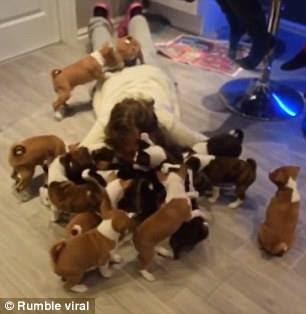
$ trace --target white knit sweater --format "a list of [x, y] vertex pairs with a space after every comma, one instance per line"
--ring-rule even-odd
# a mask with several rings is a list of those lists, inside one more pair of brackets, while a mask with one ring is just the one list
[[159, 123], [167, 129], [171, 137], [182, 145], [191, 146], [207, 138], [203, 135], [191, 130], [185, 126], [180, 122], [179, 109], [176, 92], [174, 85], [164, 73], [157, 67], [150, 65], [138, 65], [140, 66], [128, 67], [121, 71], [113, 74], [101, 85], [97, 87], [93, 100], [93, 106], [97, 119], [94, 125], [80, 145], [87, 146], [96, 143], [103, 142], [104, 138], [104, 129], [109, 119], [111, 111], [115, 105], [126, 98], [145, 99], [154, 99], [155, 103], [154, 107]]

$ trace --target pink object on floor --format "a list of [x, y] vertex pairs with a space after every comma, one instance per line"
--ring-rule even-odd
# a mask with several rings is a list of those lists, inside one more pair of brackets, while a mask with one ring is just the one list
[[117, 30], [118, 34], [118, 37], [122, 37], [127, 35], [128, 31], [127, 32], [129, 22], [131, 18], [131, 12], [136, 8], [143, 8], [142, 4], [140, 2], [136, 1], [137, 2], [134, 2], [129, 6], [125, 15], [121, 22], [120, 22]]

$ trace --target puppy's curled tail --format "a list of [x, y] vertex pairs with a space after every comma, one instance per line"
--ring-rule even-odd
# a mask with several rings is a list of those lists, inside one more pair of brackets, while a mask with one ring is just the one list
[[255, 160], [254, 160], [250, 158], [249, 158], [246, 160], [249, 165], [250, 165], [253, 170], [256, 170], [257, 165]]
[[272, 253], [276, 255], [282, 256], [284, 254], [288, 251], [288, 245], [286, 243], [282, 242], [280, 243], [279, 243], [273, 248], [273, 252]]
[[56, 266], [57, 262], [62, 250], [66, 245], [66, 241], [64, 240], [61, 241], [52, 246], [50, 250], [50, 254], [54, 269]]
[[71, 229], [70, 233], [73, 237], [81, 234], [82, 232], [83, 231], [81, 226], [77, 224], [75, 224]]
[[11, 155], [16, 156], [14, 157], [18, 157], [24, 155], [26, 152], [26, 147], [23, 145], [19, 144], [15, 144], [15, 145], [11, 147]]
[[240, 129], [234, 129], [230, 131], [229, 134], [236, 138], [242, 142], [244, 137], [244, 132]]
[[53, 71], [52, 69], [51, 75], [53, 79], [63, 71], [59, 69], [54, 69]]

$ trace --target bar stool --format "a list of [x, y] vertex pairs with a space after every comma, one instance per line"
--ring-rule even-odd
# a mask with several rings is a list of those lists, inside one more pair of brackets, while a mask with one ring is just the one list
[[[230, 110], [244, 117], [254, 119], [271, 121], [287, 119], [296, 117], [303, 111], [304, 101], [302, 95], [293, 88], [281, 84], [276, 81], [270, 80], [271, 71], [271, 67], [274, 57], [274, 49], [271, 50], [264, 59], [264, 66], [260, 78], [253, 78], [239, 79], [230, 81], [221, 87], [219, 95], [225, 106]], [[274, 36], [276, 35], [279, 27], [280, 16], [282, 0], [271, 0], [268, 29], [269, 33]]]

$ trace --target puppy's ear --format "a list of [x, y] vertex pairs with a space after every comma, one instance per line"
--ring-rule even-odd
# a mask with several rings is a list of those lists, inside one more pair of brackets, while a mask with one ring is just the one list
[[14, 156], [18, 157], [24, 155], [26, 151], [26, 147], [20, 144], [18, 144], [12, 147], [12, 152]]
[[160, 182], [166, 181], [168, 177], [169, 174], [167, 173], [165, 173], [161, 171], [157, 171], [156, 174], [157, 177]]
[[80, 143], [79, 142], [72, 144], [68, 145], [68, 151], [70, 152], [75, 150], [79, 148], [78, 147]]
[[121, 187], [125, 190], [126, 189], [131, 185], [133, 181], [132, 179], [124, 180], [121, 179], [120, 182]]
[[185, 179], [187, 174], [187, 166], [183, 164], [182, 164], [177, 173], [182, 179]]
[[59, 160], [60, 162], [63, 166], [67, 166], [69, 162], [70, 162], [72, 158], [71, 159], [71, 154], [69, 153], [67, 153], [65, 154], [61, 156], [60, 156]]
[[296, 166], [291, 166], [289, 167], [288, 168], [288, 172], [289, 176], [293, 178], [294, 179], [296, 179], [299, 173], [300, 169], [300, 167]]
[[269, 174], [269, 177], [271, 181], [275, 183], [275, 184], [279, 186], [281, 185], [285, 185], [287, 183], [288, 179], [288, 173], [287, 175], [283, 168], [279, 168]]

